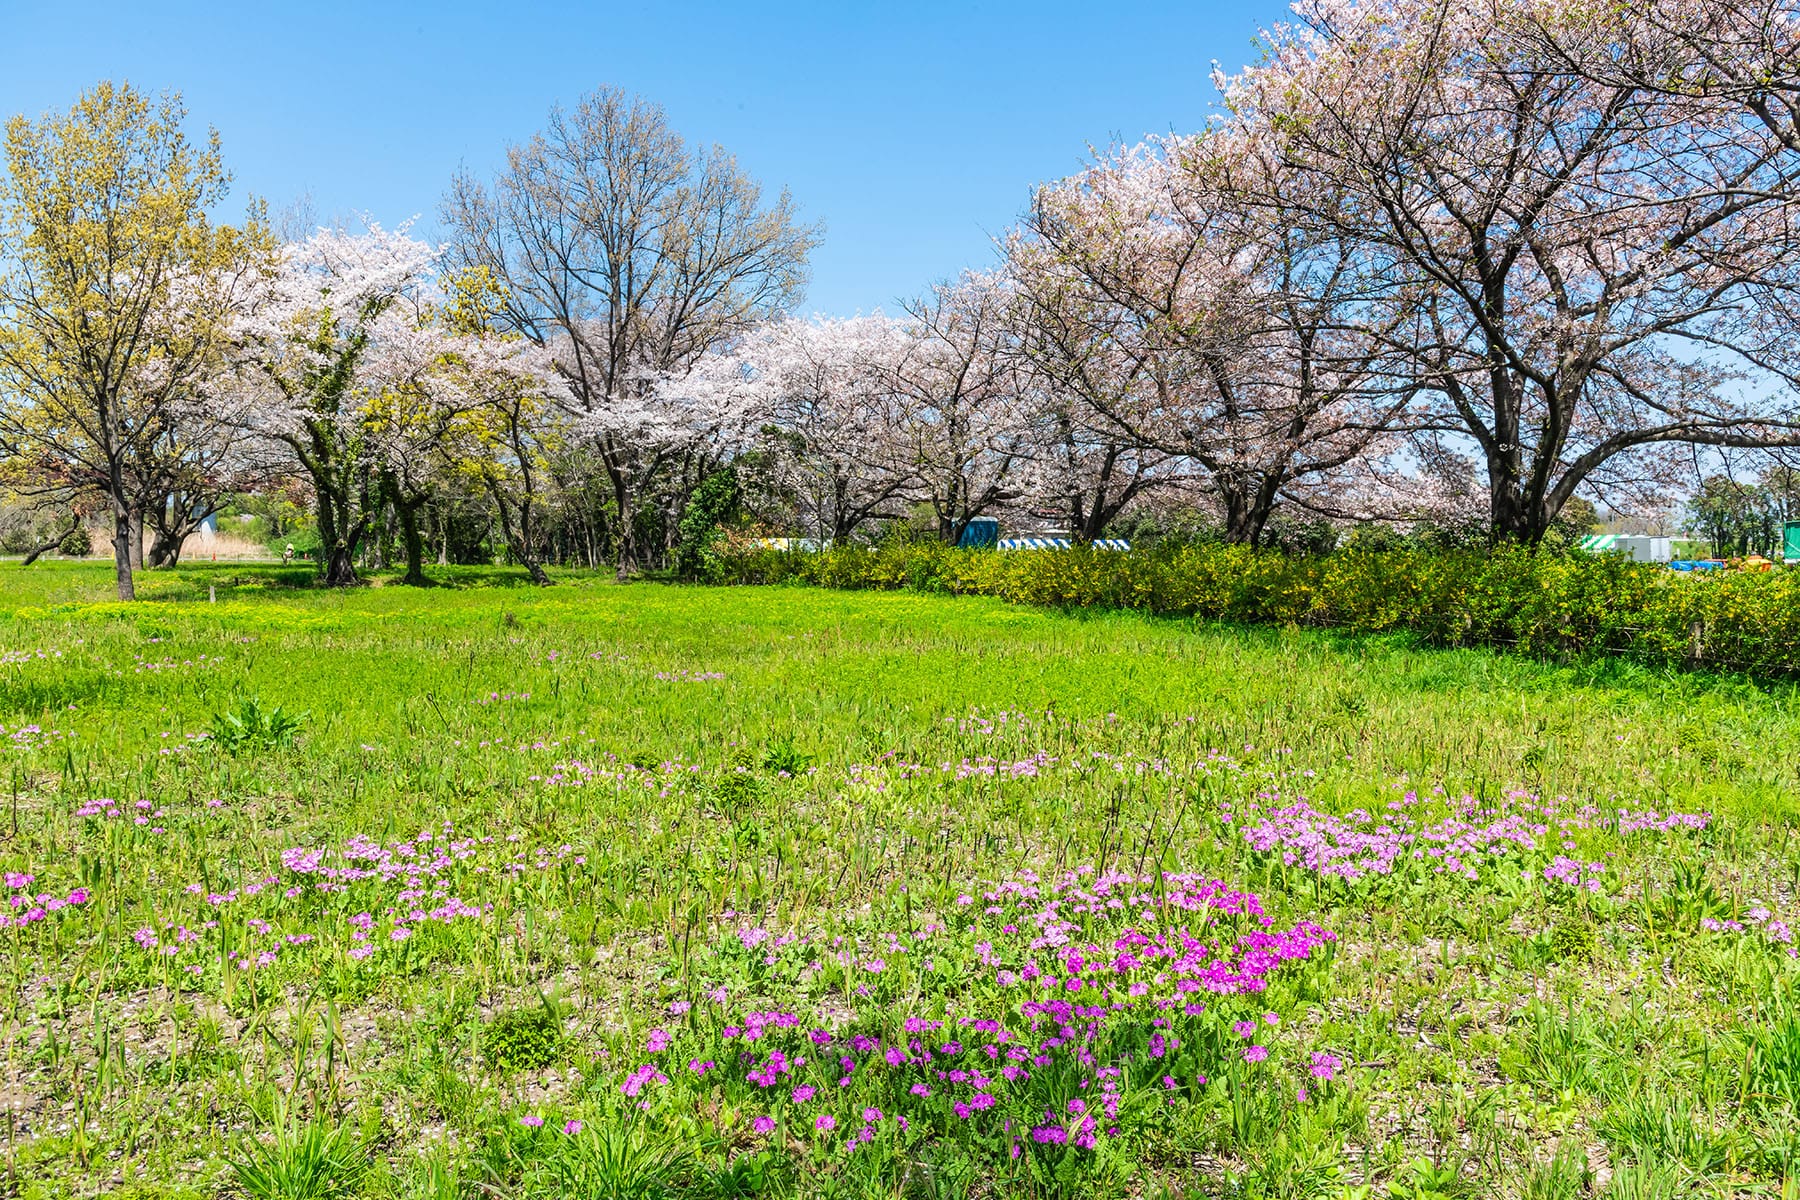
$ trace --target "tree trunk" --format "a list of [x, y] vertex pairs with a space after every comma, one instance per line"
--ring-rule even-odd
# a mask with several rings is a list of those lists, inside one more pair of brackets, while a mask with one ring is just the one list
[[635, 522], [628, 519], [622, 519], [619, 524], [616, 578], [618, 582], [625, 582], [638, 572], [638, 560], [635, 527]]
[[1259, 544], [1279, 494], [1281, 475], [1269, 473], [1233, 485], [1229, 484], [1220, 489], [1226, 516], [1224, 538], [1226, 542], [1254, 547]]
[[617, 557], [616, 580], [623, 583], [638, 572], [638, 554], [634, 514], [632, 509], [630, 484], [622, 472], [613, 468], [611, 472], [615, 503], [618, 513]]
[[508, 553], [526, 569], [533, 583], [542, 586], [551, 582], [531, 546], [532, 511], [530, 500], [521, 501], [516, 519], [510, 502], [497, 484], [490, 480], [488, 484], [495, 511], [499, 517]]
[[367, 555], [373, 570], [385, 570], [390, 565], [387, 556], [389, 543], [392, 537], [396, 514], [400, 504], [397, 487], [390, 491], [388, 501], [381, 505], [378, 527], [375, 532]]
[[115, 572], [118, 598], [122, 601], [135, 601], [135, 588], [132, 573], [132, 558], [131, 549], [133, 526], [130, 512], [123, 506], [115, 503], [113, 544], [115, 557]]
[[316, 510], [323, 563], [323, 584], [328, 587], [352, 586], [360, 582], [356, 571], [355, 556], [366, 528], [367, 516], [366, 489], [362, 515], [352, 519], [352, 501], [347, 482], [339, 494], [335, 495], [315, 478]]
[[1509, 542], [1535, 549], [1542, 541], [1548, 529], [1549, 519], [1541, 501], [1534, 502], [1521, 485], [1510, 463], [1501, 455], [1490, 455], [1488, 465], [1490, 481], [1490, 535], [1495, 542]]
[[144, 542], [145, 514], [141, 506], [133, 506], [129, 511], [129, 565], [134, 569], [142, 569], [145, 565], [143, 556]]
[[341, 539], [327, 549], [324, 583], [329, 587], [342, 587], [355, 585], [359, 581], [355, 568], [353, 550]]
[[185, 536], [177, 536], [169, 531], [158, 529], [147, 554], [147, 565], [152, 568], [173, 567], [177, 563]]
[[424, 501], [416, 501], [410, 505], [403, 503], [397, 496], [394, 501], [394, 509], [399, 519], [406, 558], [406, 571], [402, 583], [413, 586], [426, 586], [428, 582], [422, 567], [424, 548], [417, 511]]

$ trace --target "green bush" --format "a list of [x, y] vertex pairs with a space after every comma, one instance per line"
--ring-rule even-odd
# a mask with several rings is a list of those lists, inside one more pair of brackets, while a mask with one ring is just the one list
[[73, 558], [85, 558], [91, 554], [93, 548], [91, 534], [85, 526], [78, 525], [62, 538], [57, 548], [60, 555]]
[[677, 571], [685, 578], [696, 578], [705, 571], [720, 539], [720, 526], [738, 511], [741, 500], [741, 488], [735, 471], [728, 466], [709, 475], [700, 484], [678, 525]]
[[1466, 550], [1348, 547], [1330, 554], [1298, 556], [1228, 544], [1190, 545], [1127, 553], [1087, 550], [1012, 552], [964, 550], [935, 543], [899, 542], [875, 547], [848, 546], [811, 554], [744, 549], [720, 555], [714, 577], [724, 583], [799, 583], [846, 589], [895, 589], [995, 596], [1013, 602], [1062, 607], [1118, 607], [1232, 623], [1330, 627], [1358, 633], [1411, 632], [1433, 646], [1489, 645], [1556, 659], [1616, 655], [1651, 665], [1719, 667], [1767, 675], [1800, 674], [1800, 571], [1681, 573], [1611, 555], [1598, 556], [1511, 548]]
[[549, 1003], [499, 1012], [483, 1029], [481, 1043], [484, 1057], [490, 1065], [502, 1070], [537, 1069], [551, 1065], [557, 1060], [565, 1039], [561, 1018]]

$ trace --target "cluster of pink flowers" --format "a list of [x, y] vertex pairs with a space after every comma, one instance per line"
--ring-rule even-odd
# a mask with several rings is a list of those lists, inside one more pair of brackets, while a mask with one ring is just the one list
[[[1349, 881], [1394, 874], [1398, 868], [1415, 863], [1435, 874], [1476, 880], [1484, 867], [1539, 854], [1552, 839], [1574, 849], [1571, 837], [1580, 831], [1615, 836], [1644, 832], [1705, 829], [1710, 814], [1661, 814], [1653, 810], [1603, 810], [1593, 805], [1572, 806], [1563, 797], [1547, 804], [1528, 792], [1511, 791], [1488, 805], [1467, 794], [1458, 800], [1438, 796], [1443, 814], [1425, 821], [1414, 813], [1425, 801], [1409, 790], [1377, 816], [1361, 808], [1339, 816], [1322, 812], [1300, 797], [1288, 802], [1267, 793], [1240, 814], [1227, 807], [1221, 816], [1226, 824], [1238, 827], [1247, 846], [1260, 853], [1278, 855], [1285, 866]], [[1590, 880], [1599, 864], [1590, 864], [1595, 870], [1566, 881], [1567, 865], [1545, 871], [1545, 878], [1597, 890]], [[1558, 856], [1557, 865], [1573, 862]]]
[[[1106, 768], [1115, 774], [1152, 775], [1174, 774], [1174, 765], [1164, 758], [1117, 755], [1101, 750], [1092, 750], [1085, 759], [1064, 759], [1042, 750], [1014, 760], [987, 755], [966, 757], [958, 761], [944, 760], [935, 765], [908, 760], [892, 750], [867, 763], [851, 763], [843, 769], [851, 781], [885, 791], [890, 779], [904, 780], [937, 777], [959, 782], [973, 778], [993, 778], [1001, 780], [1035, 779], [1058, 768], [1080, 772], [1090, 772]], [[1205, 774], [1208, 766], [1202, 762], [1195, 768]]]
[[167, 832], [166, 827], [158, 823], [167, 816], [167, 810], [157, 806], [147, 799], [140, 799], [134, 802], [130, 810], [121, 809], [118, 801], [111, 798], [96, 798], [82, 804], [73, 811], [77, 817], [107, 820], [122, 820], [129, 810], [133, 824], [146, 830], [150, 833], [159, 835]]
[[0, 651], [0, 666], [18, 666], [37, 661], [59, 659], [64, 655], [60, 649], [44, 650], [17, 649]]
[[1705, 931], [1716, 933], [1741, 934], [1756, 930], [1771, 948], [1782, 947], [1790, 957], [1800, 958], [1800, 946], [1796, 946], [1794, 933], [1788, 922], [1777, 918], [1773, 912], [1760, 902], [1752, 901], [1742, 914], [1742, 920], [1706, 916], [1698, 922]]
[[[208, 731], [180, 733], [180, 741], [159, 747], [158, 754], [162, 757], [170, 757], [184, 754], [206, 747], [212, 739]], [[166, 740], [176, 735], [177, 731], [162, 731], [159, 735], [160, 739]]]
[[[582, 868], [587, 860], [569, 844], [534, 846], [524, 844], [522, 835], [461, 837], [450, 823], [389, 844], [356, 835], [337, 847], [294, 847], [281, 852], [279, 870], [219, 891], [194, 882], [183, 890], [200, 911], [192, 916], [170, 915], [160, 927], [140, 929], [132, 940], [142, 949], [169, 958], [187, 955], [186, 971], [201, 976], [215, 943], [241, 926], [244, 936], [224, 939], [232, 949], [228, 962], [238, 970], [274, 966], [296, 948], [306, 947], [310, 957], [323, 947], [357, 963], [408, 944], [422, 927], [491, 919], [502, 905], [492, 894], [506, 881]], [[247, 908], [223, 931], [219, 919]]]
[[140, 655], [135, 656], [132, 666], [132, 673], [157, 673], [180, 670], [200, 670], [216, 668], [226, 660], [221, 656], [209, 656], [201, 654], [191, 659], [176, 660], [167, 657], [154, 660], [147, 659]]
[[85, 888], [78, 887], [63, 895], [50, 892], [33, 893], [30, 889], [36, 877], [29, 873], [9, 872], [4, 875], [4, 886], [13, 893], [6, 899], [9, 912], [0, 912], [0, 927], [20, 928], [42, 921], [66, 909], [84, 905], [90, 900], [90, 892]]
[[668, 1077], [653, 1064], [646, 1063], [639, 1066], [629, 1075], [621, 1086], [621, 1093], [630, 1098], [638, 1098], [645, 1087], [653, 1083], [663, 1084], [668, 1082]]
[[1542, 875], [1547, 882], [1559, 882], [1576, 889], [1597, 893], [1603, 889], [1602, 876], [1605, 868], [1602, 862], [1584, 863], [1559, 854], [1543, 869]]
[[978, 709], [973, 709], [966, 717], [944, 717], [945, 724], [953, 725], [957, 733], [989, 736], [1029, 730], [1043, 720], [1053, 719], [1051, 713], [1031, 714], [1020, 711], [1005, 709], [998, 710], [990, 715], [985, 715]]
[[667, 798], [683, 780], [699, 775], [703, 769], [700, 765], [676, 758], [664, 761], [652, 767], [641, 767], [609, 753], [591, 762], [579, 759], [556, 763], [548, 775], [532, 775], [530, 780], [552, 787], [580, 787], [604, 784], [656, 792], [659, 798]]
[[[1242, 999], [1266, 991], [1271, 974], [1330, 945], [1335, 935], [1308, 921], [1278, 929], [1257, 896], [1215, 879], [1176, 873], [1148, 876], [1082, 870], [1047, 881], [1031, 873], [958, 898], [953, 916], [900, 932], [776, 936], [761, 926], [723, 926], [712, 950], [719, 970], [739, 972], [748, 955], [756, 981], [736, 999], [723, 984], [701, 994], [717, 1008], [702, 1015], [686, 997], [667, 1005], [684, 1027], [652, 1029], [646, 1049], [689, 1066], [681, 1088], [744, 1089], [739, 1101], [760, 1115], [753, 1127], [771, 1133], [789, 1110], [851, 1153], [888, 1128], [978, 1129], [1020, 1153], [1090, 1151], [1119, 1130], [1128, 1089], [1153, 1063], [1160, 1108], [1208, 1081], [1194, 1059], [1215, 1042], [1202, 1033]], [[1269, 1070], [1270, 1047], [1253, 1039], [1280, 1023], [1275, 1013], [1261, 1013], [1233, 1026], [1249, 1043], [1231, 1057], [1240, 1069]], [[621, 1084], [626, 1095], [646, 1104], [655, 1061], [636, 1067]], [[1334, 1079], [1342, 1061], [1322, 1052], [1312, 1058], [1313, 1079]], [[901, 968], [911, 982], [897, 993], [886, 977]], [[840, 1133], [845, 1113], [863, 1118]]]
[[0, 747], [21, 752], [38, 750], [69, 736], [66, 732], [52, 728], [47, 729], [33, 722], [9, 728], [0, 724]]

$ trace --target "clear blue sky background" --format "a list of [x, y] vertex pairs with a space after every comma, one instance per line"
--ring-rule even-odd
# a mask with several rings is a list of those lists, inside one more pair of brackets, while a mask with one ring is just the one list
[[419, 214], [421, 231], [433, 232], [438, 198], [459, 163], [487, 174], [506, 145], [537, 130], [552, 104], [614, 83], [662, 104], [686, 138], [725, 145], [768, 187], [789, 186], [806, 217], [826, 223], [805, 309], [842, 314], [885, 306], [967, 266], [991, 262], [991, 239], [1016, 219], [1034, 184], [1078, 170], [1090, 146], [1200, 127], [1213, 110], [1212, 60], [1234, 70], [1251, 57], [1256, 29], [1284, 16], [1283, 4], [1252, 0], [1210, 3], [1068, 2], [733, 4], [466, 2], [396, 6], [348, 3], [20, 3], [5, 4], [10, 47], [0, 81], [0, 112], [35, 114], [66, 105], [102, 77], [183, 92], [195, 127], [216, 126], [235, 177], [234, 198], [259, 194], [278, 210], [307, 193], [321, 218], [365, 212], [388, 225]]

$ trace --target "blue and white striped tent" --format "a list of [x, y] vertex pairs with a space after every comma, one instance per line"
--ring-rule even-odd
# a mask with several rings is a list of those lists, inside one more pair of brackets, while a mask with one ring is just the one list
[[[998, 539], [998, 549], [1003, 551], [1019, 550], [1069, 549], [1072, 545], [1071, 539], [1059, 537], [1023, 537]], [[1091, 544], [1092, 548], [1119, 551], [1129, 551], [1131, 547], [1129, 541], [1122, 539], [1096, 539]]]

